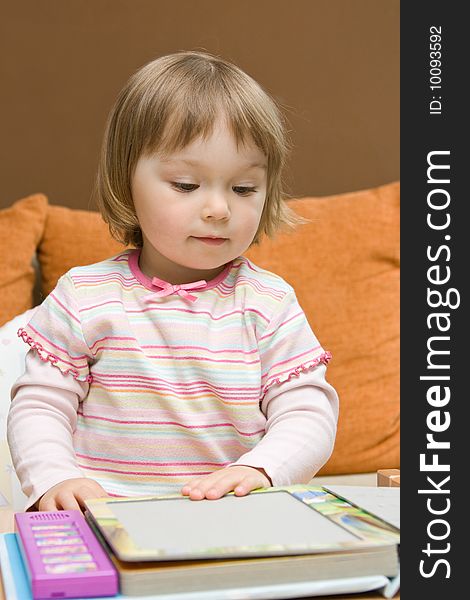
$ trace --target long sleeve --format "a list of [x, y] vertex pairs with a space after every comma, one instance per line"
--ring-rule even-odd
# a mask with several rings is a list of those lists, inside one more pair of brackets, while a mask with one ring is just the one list
[[29, 497], [25, 509], [29, 508], [53, 485], [70, 478], [83, 477], [77, 463], [72, 441], [73, 433], [76, 427], [78, 403], [87, 396], [89, 383], [78, 381], [70, 375], [65, 375], [57, 368], [41, 360], [35, 351], [31, 351], [26, 355], [25, 372], [15, 383], [11, 392], [11, 404], [7, 424], [7, 436], [13, 463], [24, 493]]
[[253, 449], [243, 455], [231, 465], [245, 465], [264, 469], [274, 486], [307, 483], [326, 462], [331, 454], [334, 444], [338, 414], [338, 397], [335, 390], [325, 379], [326, 365], [320, 365], [313, 369], [304, 372], [280, 384], [271, 386], [266, 392], [261, 403], [261, 409], [267, 419], [265, 436]]

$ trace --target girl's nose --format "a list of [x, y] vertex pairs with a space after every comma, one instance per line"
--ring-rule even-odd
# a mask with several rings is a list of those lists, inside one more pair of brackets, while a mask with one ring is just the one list
[[217, 193], [212, 194], [208, 193], [205, 199], [203, 208], [202, 213], [204, 219], [212, 219], [219, 220], [228, 219], [230, 216], [230, 211], [228, 203], [226, 199], [223, 194]]

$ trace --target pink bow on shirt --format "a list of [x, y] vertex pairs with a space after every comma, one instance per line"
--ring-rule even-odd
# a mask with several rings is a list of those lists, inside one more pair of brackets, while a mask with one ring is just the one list
[[196, 282], [185, 284], [178, 284], [174, 285], [155, 277], [152, 280], [152, 285], [163, 289], [146, 297], [147, 300], [151, 300], [156, 297], [164, 297], [176, 293], [184, 298], [194, 302], [198, 298], [195, 296], [190, 294], [185, 290], [194, 289], [199, 289], [203, 287], [208, 283], [204, 280], [201, 280]]

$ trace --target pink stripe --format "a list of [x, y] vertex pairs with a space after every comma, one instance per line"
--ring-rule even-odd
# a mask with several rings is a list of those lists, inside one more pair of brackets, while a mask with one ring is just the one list
[[[261, 295], [266, 297], [267, 296], [276, 300], [282, 300], [285, 294], [279, 294], [277, 295], [273, 293], [268, 289], [264, 288], [259, 288], [254, 285], [248, 285], [253, 289], [256, 294]], [[236, 287], [239, 287], [240, 283], [238, 282], [244, 279], [240, 277], [236, 284], [231, 285], [227, 285], [220, 286], [220, 289], [225, 292], [225, 297], [231, 295], [234, 291]], [[250, 280], [245, 280], [247, 284], [252, 283], [248, 281]]]
[[[165, 438], [164, 443], [160, 440], [153, 440], [151, 447], [157, 449], [163, 447], [167, 452], [178, 453], [185, 451], [188, 455], [193, 456], [197, 454], [204, 456], [207, 454], [207, 442], [196, 437], [192, 439], [182, 438]], [[257, 439], [249, 440], [234, 437], [227, 439], [220, 439], [218, 442], [218, 449], [226, 454], [240, 456], [245, 453], [255, 445]], [[94, 444], [103, 444], [103, 447], [109, 447], [110, 443], [115, 448], [116, 437], [111, 434], [104, 434], [93, 431], [92, 432], [77, 430], [78, 434], [77, 439], [77, 445], [83, 437], [87, 443], [92, 438]], [[121, 445], [128, 444], [132, 447], [135, 443], [135, 435], [128, 436], [125, 432], [119, 432], [119, 441]], [[146, 442], [150, 442], [150, 440], [143, 438]]]
[[76, 285], [77, 288], [92, 288], [101, 286], [103, 284], [107, 284], [115, 282], [119, 284], [121, 288], [128, 291], [135, 289], [141, 289], [138, 283], [132, 282], [134, 283], [127, 283], [120, 280], [116, 278], [108, 280], [100, 280], [96, 278], [92, 281], [82, 282], [77, 282]]
[[174, 389], [170, 386], [166, 387], [162, 386], [150, 385], [143, 383], [107, 383], [99, 382], [93, 377], [94, 383], [98, 383], [104, 390], [115, 389], [120, 389], [124, 392], [131, 388], [135, 394], [139, 393], [160, 392], [165, 395], [171, 393], [175, 396], [192, 398], [197, 395], [206, 394], [205, 398], [200, 399], [200, 401], [207, 401], [209, 395], [212, 399], [216, 399], [219, 403], [224, 404], [228, 401], [234, 401], [238, 399], [245, 406], [257, 404], [259, 400], [259, 386], [253, 386], [250, 388], [236, 388], [227, 390], [224, 394], [224, 398], [217, 397], [218, 393], [214, 390], [201, 388], [195, 388], [187, 390], [183, 389], [180, 390]]
[[[213, 390], [205, 388], [199, 388], [186, 390], [182, 389], [180, 390], [169, 387], [157, 387], [159, 386], [146, 387], [144, 383], [129, 384], [113, 383], [107, 384], [99, 383], [104, 389], [117, 388], [124, 391], [142, 386], [142, 391], [157, 392], [161, 392], [164, 394], [172, 393], [174, 396], [191, 398], [197, 395], [205, 394], [214, 396], [218, 396], [217, 392]], [[226, 390], [224, 398], [216, 397], [217, 401], [221, 404], [225, 404], [229, 401], [234, 401], [238, 399], [242, 401], [244, 405], [256, 404], [259, 400], [259, 389], [257, 385], [250, 388], [235, 388], [232, 390]], [[208, 401], [206, 396], [202, 401]]]
[[278, 325], [277, 329], [271, 333], [269, 333], [265, 335], [260, 338], [260, 341], [268, 338], [271, 337], [278, 332], [280, 328], [302, 315], [303, 314], [301, 311], [293, 315]]
[[252, 271], [258, 273], [260, 273], [260, 270], [257, 268], [255, 268], [254, 264], [248, 259], [245, 257], [242, 258], [244, 259], [240, 262], [242, 262]]
[[[248, 351], [236, 349], [231, 349], [211, 350], [210, 348], [198, 346], [186, 345], [173, 345], [172, 343], [171, 349], [177, 349], [200, 350], [209, 352], [213, 354], [224, 353], [239, 353], [247, 355], [250, 354], [257, 353], [258, 349], [256, 348]], [[93, 349], [97, 343], [109, 340], [131, 340], [136, 341], [135, 337], [113, 336], [107, 336], [97, 339], [90, 348]], [[138, 347], [148, 349], [168, 349], [168, 345], [142, 345]]]
[[138, 347], [114, 346], [99, 346], [95, 348], [93, 354], [95, 357], [97, 353], [101, 350], [114, 350], [119, 351], [134, 352], [142, 354], [142, 350]]
[[260, 293], [271, 297], [275, 299], [283, 299], [287, 293], [282, 290], [277, 290], [273, 288], [265, 286], [258, 281], [251, 279], [247, 277], [239, 276], [236, 281], [229, 285], [228, 283], [224, 282], [223, 288], [229, 291], [232, 291], [242, 283], [248, 284], [251, 288]]
[[120, 280], [120, 281], [133, 282], [135, 283], [135, 278], [131, 277], [126, 278], [120, 271], [115, 272], [111, 272], [105, 273], [99, 273], [87, 275], [74, 274], [72, 277], [74, 282], [85, 281], [106, 281], [116, 278]]
[[171, 473], [149, 472], [127, 471], [122, 471], [113, 469], [109, 469], [89, 466], [78, 463], [80, 467], [89, 470], [113, 473], [117, 473], [123, 475], [132, 475], [158, 477], [182, 477], [195, 476], [208, 475], [214, 471], [202, 472], [193, 472]]
[[[213, 350], [209, 348], [205, 347], [187, 345], [183, 345], [179, 346], [177, 345], [172, 345], [171, 348], [174, 349], [200, 350], [209, 352], [212, 354], [231, 353], [235, 353], [247, 355], [253, 354], [258, 352], [258, 348], [253, 349], [248, 351], [235, 349], [229, 349]], [[168, 348], [168, 345], [143, 345], [140, 347], [147, 349], [153, 348], [154, 349]]]
[[[165, 396], [173, 394], [176, 397], [183, 399], [193, 399], [194, 402], [205, 402], [215, 400], [222, 405], [230, 404], [236, 402], [246, 408], [250, 406], [258, 405], [259, 399], [259, 389], [256, 385], [251, 388], [239, 390], [230, 390], [225, 393], [223, 399], [218, 396], [217, 392], [210, 390], [199, 389], [187, 390], [174, 390], [168, 386], [168, 388], [155, 386], [145, 386], [145, 384], [107, 384], [100, 383], [99, 385], [105, 390], [122, 390], [123, 393], [130, 389], [136, 394], [147, 394], [151, 392], [160, 393]], [[203, 395], [203, 397], [197, 399], [194, 397]]]
[[129, 340], [136, 341], [135, 337], [129, 336], [105, 336], [105, 337], [97, 339], [90, 347], [90, 349], [94, 349], [95, 345], [100, 342], [108, 340]]
[[117, 255], [110, 260], [113, 262], [127, 262], [128, 258], [128, 254], [129, 254], [131, 250], [127, 249], [121, 253]]
[[185, 425], [177, 422], [167, 421], [156, 421], [134, 420], [124, 420], [114, 419], [93, 415], [85, 415], [83, 412], [79, 411], [76, 413], [86, 419], [91, 419], [125, 425], [129, 424], [146, 425], [172, 425], [186, 429], [192, 430], [193, 429], [208, 429], [220, 427], [229, 427], [234, 429], [240, 435], [248, 437], [266, 432], [264, 428], [255, 432], [247, 433], [241, 431], [233, 424], [228, 422], [226, 423], [220, 423], [205, 425]]
[[[155, 355], [149, 354], [147, 358], [169, 360], [173, 361], [192, 360], [196, 362], [206, 362], [215, 363], [251, 365], [260, 363], [259, 359], [251, 361], [230, 359], [214, 359], [207, 357], [199, 357], [195, 355], [178, 356], [174, 356], [170, 353], [167, 355]], [[101, 350], [111, 350], [123, 352], [131, 352], [142, 353], [142, 350], [139, 348], [111, 346], [100, 346], [95, 349], [95, 354]]]
[[112, 304], [117, 304], [124, 307], [124, 303], [122, 301], [114, 300], [108, 300], [110, 301], [106, 301], [99, 304], [89, 306], [85, 306], [81, 308], [81, 312], [85, 312], [92, 309], [101, 307], [102, 306], [106, 306]]
[[162, 466], [197, 466], [201, 465], [210, 466], [223, 467], [227, 465], [234, 461], [221, 462], [173, 462], [164, 462], [166, 463], [147, 461], [129, 461], [107, 458], [94, 457], [89, 455], [81, 454], [76, 451], [76, 456], [83, 459], [93, 461], [98, 461], [114, 463], [119, 464], [139, 465]]
[[[206, 315], [210, 317], [212, 321], [219, 321], [234, 315], [244, 315], [248, 313], [252, 313], [256, 314], [269, 323], [269, 318], [259, 311], [251, 308], [246, 308], [244, 311], [240, 310], [235, 310], [216, 317], [208, 311], [191, 309], [182, 307], [167, 307], [163, 305], [158, 305], [153, 310], [157, 307], [159, 312], [174, 312], [195, 315]], [[127, 313], [137, 313], [146, 312], [150, 309], [144, 310], [128, 310]]]
[[206, 386], [208, 387], [197, 388], [203, 391], [243, 391], [253, 389], [250, 387], [241, 387], [217, 386], [208, 384], [208, 382], [203, 380], [195, 380], [189, 383], [181, 383], [164, 380], [161, 378], [155, 378], [138, 375], [106, 374], [99, 372], [93, 371], [93, 377], [100, 381], [106, 380], [106, 378], [115, 379], [131, 379], [153, 381], [157, 381], [167, 383], [170, 388], [168, 388], [178, 390], [178, 387], [191, 389], [194, 386]]
[[59, 299], [55, 296], [53, 292], [51, 292], [50, 295], [63, 310], [74, 320], [80, 325], [81, 325], [81, 323], [79, 319], [67, 309], [65, 305], [61, 303]]
[[[157, 310], [160, 312], [177, 312], [195, 315], [208, 315], [212, 321], [217, 321], [222, 320], [233, 315], [240, 314], [254, 313], [261, 317], [264, 321], [269, 322], [269, 318], [260, 312], [252, 308], [248, 308], [244, 311], [240, 311], [236, 310], [216, 317], [207, 311], [200, 311], [188, 309], [181, 307], [166, 307], [160, 304], [151, 307], [133, 310], [129, 308], [126, 312], [129, 314], [141, 314]], [[88, 310], [94, 307], [87, 307]]]

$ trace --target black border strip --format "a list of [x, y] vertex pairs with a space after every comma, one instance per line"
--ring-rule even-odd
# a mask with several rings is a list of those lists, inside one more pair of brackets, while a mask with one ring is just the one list
[[465, 334], [470, 328], [465, 318], [465, 306], [468, 295], [468, 269], [466, 265], [469, 252], [470, 229], [464, 215], [469, 196], [464, 183], [470, 164], [466, 141], [470, 129], [464, 104], [468, 103], [464, 91], [468, 70], [467, 26], [463, 13], [463, 3], [428, 0], [424, 2], [401, 2], [401, 250], [402, 262], [401, 279], [401, 497], [402, 517], [401, 540], [402, 598], [451, 599], [468, 595], [464, 579], [469, 567], [462, 566], [467, 554], [462, 544], [470, 529], [462, 507], [467, 495], [463, 483], [467, 477], [465, 461], [469, 451], [466, 442], [469, 437], [464, 413], [468, 392], [462, 387], [465, 368], [469, 371]]

